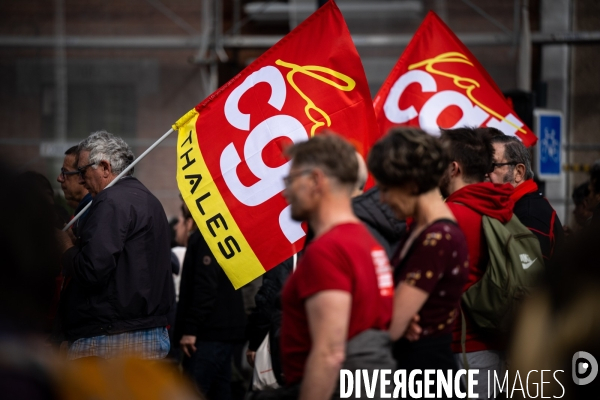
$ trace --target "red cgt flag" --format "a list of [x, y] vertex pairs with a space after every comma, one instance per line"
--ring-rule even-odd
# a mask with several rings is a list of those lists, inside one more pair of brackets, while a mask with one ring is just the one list
[[291, 220], [289, 208], [281, 193], [284, 188], [283, 177], [289, 173], [289, 163], [281, 152], [287, 145], [304, 141], [327, 128], [345, 136], [364, 156], [379, 134], [363, 67], [339, 9], [331, 0], [239, 74], [179, 120], [173, 127], [178, 131], [178, 185], [183, 197], [212, 252], [236, 288], [243, 286], [301, 249], [306, 233], [299, 223]]
[[416, 126], [434, 135], [439, 135], [439, 128], [455, 128], [465, 126], [483, 126], [496, 128], [506, 134], [519, 137], [527, 147], [534, 145], [537, 139], [530, 129], [518, 118], [495, 83], [467, 48], [434, 12], [430, 11], [409, 44], [378, 93], [373, 102], [381, 136], [391, 127], [399, 125]]

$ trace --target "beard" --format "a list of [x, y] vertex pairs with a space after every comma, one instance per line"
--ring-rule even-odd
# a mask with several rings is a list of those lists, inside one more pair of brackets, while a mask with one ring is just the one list
[[445, 198], [449, 197], [451, 193], [449, 192], [450, 182], [450, 174], [448, 170], [449, 169], [446, 169], [443, 174], [439, 181], [438, 185], [441, 193], [444, 198]]
[[509, 183], [513, 185], [514, 187], [515, 182], [514, 175], [514, 171], [515, 167], [513, 167], [509, 166], [508, 172], [504, 175], [503, 179], [503, 183]]
[[301, 207], [300, 203], [296, 197], [292, 194], [287, 200], [290, 208], [290, 213], [292, 220], [299, 222], [308, 221], [308, 211]]
[[308, 213], [304, 210], [303, 210], [298, 207], [294, 207], [294, 205], [292, 205], [290, 213], [291, 213], [291, 218], [295, 221], [299, 222], [303, 222], [308, 220]]

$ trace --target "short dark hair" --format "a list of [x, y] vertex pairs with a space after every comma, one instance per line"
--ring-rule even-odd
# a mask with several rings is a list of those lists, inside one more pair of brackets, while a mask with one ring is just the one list
[[293, 158], [293, 165], [313, 166], [321, 168], [326, 175], [334, 178], [341, 184], [354, 186], [358, 178], [358, 162], [355, 154], [356, 150], [352, 145], [340, 136], [332, 132], [328, 131], [311, 138], [307, 141], [296, 144], [290, 147], [286, 150], [286, 154]]
[[[498, 131], [500, 134], [493, 134], [491, 137], [492, 144], [499, 143], [504, 145], [504, 156], [508, 162], [515, 162], [525, 164], [525, 175], [524, 177], [526, 180], [533, 179], [534, 175], [532, 168], [531, 156], [529, 151], [521, 141], [521, 140], [514, 136], [510, 136]], [[510, 167], [514, 170], [514, 165]]]
[[578, 205], [584, 202], [584, 201], [588, 196], [590, 192], [589, 189], [589, 181], [587, 181], [575, 187], [575, 188], [572, 193], [572, 198], [575, 205]]
[[600, 159], [595, 161], [590, 170], [590, 182], [592, 183], [592, 187], [595, 194], [599, 194], [600, 192]]
[[389, 133], [377, 142], [370, 151], [367, 162], [368, 168], [376, 180], [380, 183], [387, 186], [400, 187], [413, 182], [417, 188], [417, 195], [427, 192], [438, 186], [439, 181], [449, 162], [447, 152], [442, 142], [438, 139], [417, 128], [409, 127], [392, 128]]
[[494, 149], [490, 140], [492, 132], [498, 131], [494, 128], [461, 127], [463, 128], [441, 130], [441, 141], [448, 144], [449, 152], [450, 162], [455, 161], [460, 164], [465, 181], [470, 183], [483, 182], [486, 176], [491, 170], [493, 159]]
[[78, 153], [78, 151], [79, 145], [75, 145], [66, 150], [64, 154], [67, 155], [77, 155]]

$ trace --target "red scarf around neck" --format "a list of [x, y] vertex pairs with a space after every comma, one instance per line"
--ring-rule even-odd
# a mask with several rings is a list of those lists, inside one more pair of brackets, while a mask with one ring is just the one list
[[530, 179], [525, 181], [521, 184], [514, 188], [514, 190], [510, 197], [515, 203], [523, 197], [524, 195], [538, 191], [538, 186], [533, 179]]

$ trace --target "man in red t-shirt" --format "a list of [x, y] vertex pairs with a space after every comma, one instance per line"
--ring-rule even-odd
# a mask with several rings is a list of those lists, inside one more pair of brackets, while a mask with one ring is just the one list
[[[299, 221], [307, 220], [316, 237], [306, 248], [296, 270], [288, 280], [281, 295], [283, 311], [281, 337], [283, 369], [287, 385], [300, 385], [300, 399], [329, 399], [334, 392], [341, 368], [345, 360], [348, 341], [365, 332], [374, 330], [390, 343], [386, 332], [391, 318], [393, 295], [393, 279], [386, 253], [352, 212], [351, 195], [357, 176], [358, 166], [354, 148], [339, 136], [331, 134], [323, 134], [292, 147], [287, 153], [293, 158], [290, 174], [284, 179], [286, 185], [285, 196], [291, 206], [292, 218]], [[381, 346], [377, 351], [382, 355], [380, 368], [391, 368], [385, 362], [386, 357], [393, 364], [390, 347]]]
[[[510, 197], [513, 191], [511, 184], [497, 185], [484, 181], [491, 167], [494, 152], [490, 139], [490, 131], [495, 128], [461, 128], [443, 131], [442, 140], [448, 143], [450, 150], [451, 162], [440, 182], [440, 187], [448, 205], [455, 217], [466, 238], [470, 256], [469, 276], [463, 292], [480, 280], [489, 261], [487, 244], [482, 229], [482, 216], [486, 215], [505, 223], [512, 218], [514, 204]], [[498, 338], [488, 333], [477, 330], [466, 312], [466, 356], [469, 369], [479, 369], [479, 379], [474, 391], [479, 394], [479, 398], [488, 398], [487, 373], [495, 370], [499, 377], [503, 367], [503, 346]], [[460, 317], [454, 327], [452, 348], [459, 368], [465, 368], [462, 355], [461, 334], [462, 326]]]

